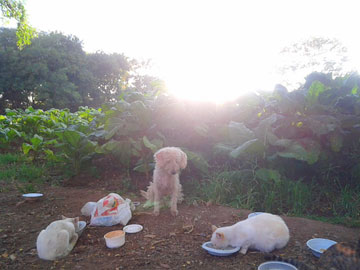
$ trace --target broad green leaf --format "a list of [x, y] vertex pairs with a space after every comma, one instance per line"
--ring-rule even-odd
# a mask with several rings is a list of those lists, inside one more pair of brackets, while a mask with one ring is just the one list
[[232, 143], [238, 145], [242, 144], [247, 141], [255, 138], [255, 136], [254, 132], [249, 129], [242, 123], [231, 121], [228, 126], [230, 139]]
[[84, 135], [81, 133], [77, 131], [73, 130], [65, 130], [63, 133], [63, 138], [64, 138], [66, 142], [70, 143], [73, 147], [77, 147], [79, 144], [81, 139]]
[[274, 182], [278, 183], [281, 181], [281, 177], [280, 173], [276, 170], [266, 169], [262, 168], [257, 170], [256, 171], [256, 177], [264, 181], [269, 181], [273, 180]]
[[30, 141], [34, 147], [34, 149], [37, 149], [43, 141], [43, 137], [36, 134], [35, 134], [33, 138], [30, 139]]
[[215, 154], [219, 154], [228, 155], [233, 149], [234, 148], [230, 146], [223, 143], [218, 143], [214, 145], [214, 152]]
[[257, 139], [253, 139], [244, 143], [229, 153], [232, 158], [239, 158], [248, 155], [259, 155], [259, 156], [263, 154], [265, 149], [264, 145]]
[[28, 154], [30, 150], [33, 150], [33, 146], [27, 143], [23, 143], [22, 146], [23, 153], [26, 155]]
[[281, 139], [277, 140], [274, 144], [274, 146], [277, 146], [286, 147], [284, 148], [289, 147], [293, 144], [293, 140], [287, 139]]
[[313, 116], [309, 116], [306, 120], [306, 124], [317, 136], [324, 135], [330, 133], [334, 131], [338, 128], [340, 127], [340, 123], [338, 119], [330, 115], [311, 115]]
[[317, 142], [307, 139], [303, 139], [305, 140], [300, 140], [300, 142], [294, 140], [287, 146], [285, 150], [282, 151], [277, 153], [280, 156], [286, 158], [293, 158], [299, 160], [304, 161], [311, 165], [318, 161], [318, 160], [320, 153], [320, 146]]
[[358, 93], [358, 85], [355, 85], [351, 91], [352, 96], [353, 95], [357, 95]]
[[146, 136], [143, 137], [143, 142], [145, 146], [146, 147], [150, 149], [150, 151], [151, 149], [154, 154], [158, 149], [156, 145], [150, 142]]
[[117, 133], [120, 128], [121, 127], [114, 127], [113, 129], [108, 132], [105, 133], [105, 140], [109, 140], [110, 139]]
[[318, 81], [314, 81], [307, 92], [306, 99], [309, 105], [312, 106], [316, 104], [318, 100], [319, 95], [328, 89], [325, 86], [325, 85]]
[[147, 166], [144, 165], [146, 164], [141, 164], [136, 166], [132, 169], [135, 171], [143, 173], [145, 173], [148, 169], [149, 171], [149, 167]]
[[95, 150], [98, 153], [109, 153], [113, 151], [116, 147], [119, 147], [119, 142], [114, 140], [111, 140], [100, 146], [98, 145]]
[[334, 133], [330, 135], [330, 142], [331, 150], [335, 152], [339, 152], [341, 149], [343, 144], [343, 140], [342, 136], [338, 133]]
[[56, 145], [58, 143], [56, 139], [52, 139], [52, 140], [45, 141], [44, 144], [45, 145]]
[[209, 165], [208, 163], [201, 155], [191, 151], [187, 150], [183, 150], [187, 155], [188, 161], [192, 163], [193, 164], [195, 168], [199, 169], [202, 173], [207, 174], [210, 166]]
[[265, 144], [271, 144], [273, 145], [278, 139], [278, 138], [273, 132], [273, 130], [272, 125], [277, 121], [284, 118], [284, 117], [277, 114], [272, 114], [272, 115], [262, 120], [254, 131], [257, 137], [262, 140]]
[[7, 133], [7, 135], [9, 138], [9, 140], [11, 140], [15, 138], [16, 137], [22, 138], [21, 137], [21, 133], [16, 130], [17, 129], [11, 128], [10, 128]]

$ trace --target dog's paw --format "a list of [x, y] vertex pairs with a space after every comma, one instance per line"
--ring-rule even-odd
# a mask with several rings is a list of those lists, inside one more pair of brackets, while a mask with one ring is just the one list
[[175, 210], [171, 210], [171, 213], [175, 218], [178, 214], [178, 210], [174, 209]]

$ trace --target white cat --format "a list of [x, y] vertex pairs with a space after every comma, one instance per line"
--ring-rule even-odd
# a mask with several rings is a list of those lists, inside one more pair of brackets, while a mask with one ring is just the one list
[[78, 239], [78, 234], [75, 232], [78, 231], [79, 225], [79, 218], [67, 218], [62, 215], [62, 220], [58, 220], [53, 222], [49, 224], [45, 230], [42, 230], [38, 236], [36, 246], [37, 244], [37, 249], [38, 255], [41, 259], [48, 260], [54, 260], [68, 255], [74, 247]]
[[267, 213], [263, 213], [239, 222], [233, 225], [219, 228], [213, 225], [212, 228], [213, 232], [211, 242], [215, 248], [224, 248], [228, 246], [241, 247], [240, 252], [245, 255], [249, 248], [258, 250], [262, 252], [270, 252], [276, 249], [284, 248], [289, 240], [289, 229], [280, 216]]

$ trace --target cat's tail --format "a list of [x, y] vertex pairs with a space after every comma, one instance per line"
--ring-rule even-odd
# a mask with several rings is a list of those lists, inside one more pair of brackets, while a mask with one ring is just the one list
[[290, 258], [286, 258], [269, 253], [265, 253], [264, 255], [264, 259], [267, 261], [278, 261], [288, 263], [296, 267], [297, 267], [298, 270], [316, 270], [316, 268], [309, 266], [295, 259]]

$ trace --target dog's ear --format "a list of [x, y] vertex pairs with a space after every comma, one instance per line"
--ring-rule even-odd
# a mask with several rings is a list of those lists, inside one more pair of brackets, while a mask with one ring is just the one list
[[184, 152], [180, 150], [181, 157], [180, 164], [181, 169], [185, 169], [187, 165], [187, 156], [185, 152], [184, 154]]
[[155, 162], [161, 166], [162, 166], [163, 161], [164, 159], [165, 153], [166, 152], [162, 150], [164, 149], [161, 149], [157, 151], [154, 155]]
[[214, 225], [211, 226], [212, 232], [215, 232], [217, 229], [218, 228]]

